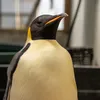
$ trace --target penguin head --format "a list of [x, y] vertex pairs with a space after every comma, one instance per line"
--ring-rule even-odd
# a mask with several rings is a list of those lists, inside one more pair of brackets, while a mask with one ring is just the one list
[[52, 16], [54, 15], [42, 15], [33, 20], [30, 25], [28, 30], [28, 34], [27, 38], [32, 40], [41, 39], [55, 39], [56, 38], [56, 34], [59, 23], [61, 19], [67, 16], [67, 14], [65, 13], [61, 14]]

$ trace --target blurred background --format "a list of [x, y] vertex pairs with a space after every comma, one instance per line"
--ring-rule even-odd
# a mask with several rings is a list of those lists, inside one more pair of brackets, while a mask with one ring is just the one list
[[7, 77], [6, 76], [6, 71], [9, 64], [14, 54], [22, 48], [24, 44], [26, 39], [27, 29], [31, 21], [36, 17], [43, 14], [59, 14], [65, 12], [69, 15], [68, 17], [62, 20], [59, 26], [57, 34], [57, 41], [67, 50], [68, 50], [71, 55], [73, 61], [75, 72], [76, 81], [78, 89], [78, 94], [79, 100], [100, 100], [100, 77], [99, 79], [100, 73], [100, 27], [99, 29], [100, 23], [100, 0], [0, 0], [0, 80], [0, 100], [2, 100], [3, 95], [5, 90]]

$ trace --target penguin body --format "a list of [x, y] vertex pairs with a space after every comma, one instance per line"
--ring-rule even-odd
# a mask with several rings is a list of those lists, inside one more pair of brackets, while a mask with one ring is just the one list
[[[11, 67], [9, 72], [13, 74], [10, 75], [11, 83], [10, 81], [11, 84], [7, 86], [11, 89], [8, 89], [8, 94], [6, 94], [6, 98], [8, 98], [3, 100], [77, 100], [77, 89], [75, 81], [74, 74], [73, 66], [71, 58], [68, 52], [62, 47], [59, 44], [54, 38], [54, 36], [52, 37], [46, 35], [47, 30], [45, 31], [40, 31], [43, 33], [43, 37], [42, 36], [40, 36], [38, 37], [35, 33], [34, 37], [37, 37], [33, 40], [31, 39], [32, 37], [30, 34], [30, 28], [29, 31], [28, 36], [26, 44], [21, 51], [20, 51], [16, 61], [15, 60], [16, 64], [13, 65], [13, 71], [12, 72]], [[50, 17], [50, 22], [51, 24], [52, 20]], [[58, 19], [56, 19], [52, 21], [56, 21]], [[46, 38], [47, 39], [42, 39], [44, 38], [42, 37]]]
[[[12, 86], [10, 100], [62, 100], [78, 100], [74, 98], [78, 98], [75, 96], [71, 96], [71, 94], [77, 95], [76, 94], [76, 88], [74, 80], [73, 68], [72, 67], [68, 68], [65, 66], [72, 66], [72, 63], [70, 63], [71, 58], [70, 57], [68, 53], [68, 52], [61, 47], [60, 46], [55, 40], [51, 41], [47, 40], [35, 40], [37, 41], [32, 41], [29, 49], [25, 52], [23, 56], [21, 57], [16, 70], [13, 76], [13, 84]], [[43, 43], [45, 45], [40, 45]], [[35, 56], [32, 56], [33, 55]], [[67, 58], [68, 57], [70, 58]], [[60, 62], [61, 61], [63, 62]], [[71, 84], [72, 83], [74, 84]]]

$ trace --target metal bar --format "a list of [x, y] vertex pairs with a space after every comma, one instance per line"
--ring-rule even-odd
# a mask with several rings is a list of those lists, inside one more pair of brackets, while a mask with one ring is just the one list
[[29, 26], [30, 23], [35, 16], [36, 14], [36, 12], [41, 0], [36, 0], [36, 1], [33, 8], [28, 20], [26, 26]]
[[52, 0], [50, 0], [50, 9], [53, 9], [54, 5], [54, 1]]
[[15, 25], [16, 29], [20, 29], [21, 27], [20, 12], [20, 0], [15, 0]]
[[69, 47], [70, 43], [71, 36], [72, 34], [72, 30], [76, 21], [77, 16], [81, 5], [82, 0], [79, 0], [77, 8], [72, 22], [69, 29], [68, 30], [68, 35], [69, 33], [68, 38], [66, 45], [66, 47]]
[[1, 21], [2, 13], [1, 15], [2, 9], [2, 0], [0, 0], [0, 28], [1, 26]]
[[64, 32], [68, 33], [67, 32], [69, 28], [70, 22], [71, 9], [71, 0], [65, 0], [65, 13], [69, 14], [67, 15], [69, 16], [65, 18], [64, 23]]

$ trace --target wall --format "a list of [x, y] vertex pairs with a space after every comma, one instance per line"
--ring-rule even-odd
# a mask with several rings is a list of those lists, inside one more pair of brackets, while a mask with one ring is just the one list
[[[83, 0], [78, 14], [77, 16], [78, 16], [76, 20], [76, 22], [73, 29], [71, 38], [71, 42], [70, 46], [73, 47], [83, 47], [84, 45], [84, 37], [83, 39], [84, 35], [83, 33], [84, 33], [83, 25], [84, 27], [84, 0]], [[72, 15], [72, 19], [73, 19], [76, 9], [77, 5], [79, 0], [72, 0], [72, 10], [71, 13], [72, 11], [71, 17]]]
[[[82, 0], [81, 6], [79, 11], [78, 16], [76, 20], [76, 22], [72, 32], [71, 43], [70, 42], [71, 47], [92, 47], [94, 51], [94, 59], [93, 64], [100, 66], [100, 0]], [[72, 0], [72, 20], [74, 15], [74, 14], [79, 0]]]
[[100, 67], [100, 0], [98, 0], [97, 5], [96, 16], [97, 14], [96, 21], [96, 31], [94, 39], [94, 54], [95, 52], [94, 59], [94, 64], [99, 65]]
[[9, 30], [0, 30], [0, 44], [10, 44], [19, 45], [23, 45], [26, 39], [26, 32], [25, 31], [21, 31]]
[[[26, 39], [27, 31], [23, 31], [22, 29], [22, 31], [8, 30], [0, 30], [0, 44], [10, 44], [19, 45], [23, 45], [24, 44]], [[58, 42], [64, 47], [66, 42], [67, 36], [66, 38], [66, 34], [62, 32], [58, 32], [57, 34], [57, 38], [56, 36]]]
[[[96, 18], [95, 14], [96, 10], [97, 0], [82, 0], [78, 15], [78, 17], [77, 17], [75, 25], [72, 32], [71, 43], [71, 47], [92, 47], [94, 46], [94, 42], [95, 26]], [[76, 10], [77, 5], [79, 0], [72, 0], [72, 19], [73, 19], [74, 14]]]

